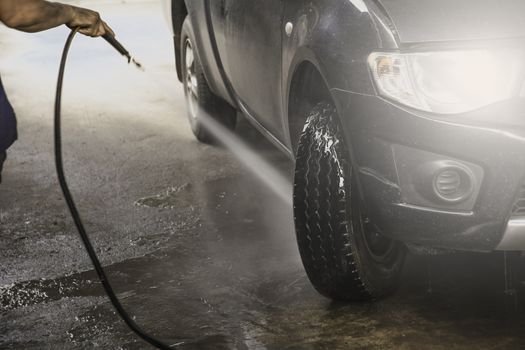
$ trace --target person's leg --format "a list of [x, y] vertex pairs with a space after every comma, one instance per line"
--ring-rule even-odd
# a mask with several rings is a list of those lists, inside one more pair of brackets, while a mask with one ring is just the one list
[[3, 164], [7, 156], [6, 153], [6, 151], [0, 151], [0, 184], [2, 181], [2, 175], [1, 175], [3, 167]]

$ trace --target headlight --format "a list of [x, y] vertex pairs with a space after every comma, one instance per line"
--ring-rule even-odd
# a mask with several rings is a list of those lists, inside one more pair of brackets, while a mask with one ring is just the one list
[[372, 53], [369, 57], [368, 62], [378, 89], [381, 95], [411, 107], [431, 112], [447, 114], [466, 112], [472, 110], [513, 97], [519, 89], [521, 82], [523, 51], [507, 49], [498, 51], [484, 50], [445, 51], [406, 53], [393, 52], [389, 53]]

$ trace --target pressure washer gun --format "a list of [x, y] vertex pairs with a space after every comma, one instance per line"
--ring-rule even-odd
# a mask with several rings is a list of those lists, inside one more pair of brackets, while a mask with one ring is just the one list
[[110, 33], [106, 33], [103, 37], [108, 43], [116, 49], [119, 53], [127, 58], [128, 62], [129, 63], [127, 64], [132, 63], [139, 69], [143, 71], [145, 70], [143, 66], [134, 58], [133, 58], [129, 52], [120, 42], [116, 40], [115, 36], [111, 35]]

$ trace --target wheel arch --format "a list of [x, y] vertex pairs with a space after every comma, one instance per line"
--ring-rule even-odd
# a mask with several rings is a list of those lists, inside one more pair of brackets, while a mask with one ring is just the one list
[[[328, 101], [334, 104], [337, 111], [341, 111], [336, 100], [330, 90], [330, 86], [320, 62], [312, 51], [305, 47], [298, 50], [290, 69], [289, 80], [287, 86], [287, 93], [286, 106], [287, 118], [286, 118], [292, 150], [295, 154], [300, 136], [302, 132], [308, 116], [312, 108], [318, 103], [322, 101]], [[341, 118], [339, 112], [337, 117]]]

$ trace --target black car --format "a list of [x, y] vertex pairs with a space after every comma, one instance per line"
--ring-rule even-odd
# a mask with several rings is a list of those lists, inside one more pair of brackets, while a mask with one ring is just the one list
[[480, 252], [525, 250], [525, 1], [453, 0], [172, 0], [169, 5], [174, 36], [177, 73], [185, 89], [191, 126], [196, 137], [203, 142], [211, 142], [213, 136], [203, 123], [207, 113], [226, 128], [234, 128], [238, 111], [295, 162], [294, 209], [297, 239], [304, 266], [313, 285], [322, 295], [339, 300], [365, 300], [385, 296], [395, 288], [407, 251], [463, 250]]

